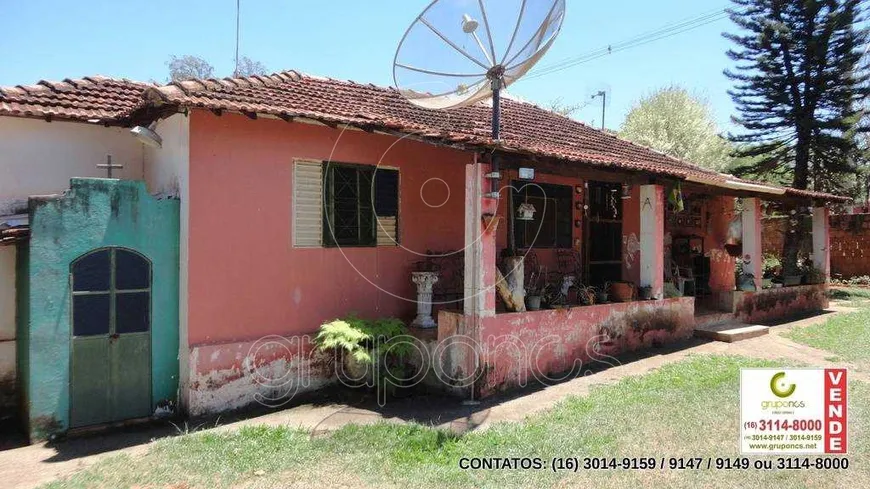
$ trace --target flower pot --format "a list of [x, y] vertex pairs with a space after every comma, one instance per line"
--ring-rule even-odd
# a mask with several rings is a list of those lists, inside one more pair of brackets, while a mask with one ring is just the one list
[[641, 287], [639, 290], [639, 299], [642, 300], [650, 300], [652, 297], [652, 287], [647, 286], [645, 287]]
[[763, 286], [763, 289], [769, 289], [773, 287], [773, 279], [763, 279], [762, 282]]
[[783, 276], [783, 283], [785, 287], [796, 286], [800, 286], [803, 278], [802, 275], [793, 275], [789, 276]]
[[752, 274], [742, 274], [738, 279], [737, 286], [739, 290], [745, 292], [756, 292], [757, 290], [755, 279]]
[[526, 297], [526, 301], [528, 310], [533, 311], [537, 311], [541, 309], [541, 296], [537, 295], [531, 295]]
[[609, 295], [605, 292], [598, 292], [596, 295], [596, 302], [600, 304], [602, 304], [607, 303], [609, 299]]
[[633, 283], [627, 282], [617, 282], [610, 285], [609, 294], [610, 298], [615, 302], [629, 302], [635, 299], [635, 287]]

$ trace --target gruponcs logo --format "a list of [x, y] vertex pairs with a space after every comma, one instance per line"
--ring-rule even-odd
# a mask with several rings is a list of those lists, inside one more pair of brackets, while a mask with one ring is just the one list
[[780, 398], [788, 398], [796, 391], [796, 384], [790, 383], [792, 384], [787, 383], [785, 379], [785, 372], [778, 372], [771, 377], [770, 384], [770, 388], [774, 395]]

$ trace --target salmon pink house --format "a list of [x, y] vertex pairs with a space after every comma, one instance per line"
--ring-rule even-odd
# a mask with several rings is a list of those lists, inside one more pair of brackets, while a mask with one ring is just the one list
[[[825, 282], [829, 266], [826, 204], [843, 198], [746, 181], [677, 160], [522, 101], [503, 99], [501, 141], [490, 140], [491, 105], [481, 104], [444, 112], [413, 107], [394, 89], [286, 72], [265, 76], [187, 81], [143, 88], [140, 103], [118, 120], [118, 126], [148, 125], [163, 139], [161, 147], [146, 149], [145, 172], [149, 190], [179, 199], [178, 264], [178, 404], [190, 415], [210, 414], [258, 402], [275, 403], [335, 380], [334, 364], [314, 351], [311, 340], [322, 323], [351, 314], [367, 318], [394, 317], [403, 320], [427, 351], [435, 376], [454, 393], [486, 395], [538, 379], [547, 380], [597, 358], [686, 339], [701, 325], [727, 321], [755, 322], [788, 313], [826, 308]], [[760, 221], [767, 202], [813, 214], [814, 250], [811, 262], [823, 278], [792, 287], [767, 287], [763, 281]]]

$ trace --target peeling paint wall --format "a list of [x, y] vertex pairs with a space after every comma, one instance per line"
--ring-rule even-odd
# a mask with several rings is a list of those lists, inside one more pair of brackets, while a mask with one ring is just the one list
[[734, 314], [741, 321], [748, 323], [762, 323], [780, 320], [799, 315], [823, 311], [829, 307], [828, 286], [824, 284], [765, 289], [758, 292], [746, 292], [738, 291], [734, 293]]
[[[607, 304], [575, 308], [504, 314], [480, 319], [480, 330], [477, 338], [480, 354], [479, 380], [477, 384], [478, 394], [486, 396], [499, 391], [536, 382], [552, 383], [561, 380], [561, 376], [572, 369], [595, 362], [614, 363], [613, 355], [665, 344], [690, 337], [694, 329], [694, 298], [686, 297], [665, 300]], [[454, 348], [451, 354], [439, 359], [444, 370], [457, 372], [455, 377], [471, 373], [475, 362], [467, 357], [475, 354], [470, 348]], [[442, 312], [439, 316], [439, 340], [450, 338], [454, 331], [463, 331], [465, 319], [461, 316]], [[473, 338], [471, 330], [465, 333]]]
[[16, 326], [15, 321], [16, 309], [15, 302], [16, 298], [15, 289], [16, 275], [15, 271], [16, 253], [16, 246], [0, 246], [0, 419], [13, 415], [16, 401]]
[[18, 295], [31, 299], [24, 306], [28, 311], [19, 315], [20, 351], [22, 359], [21, 375], [26, 399], [25, 416], [28, 421], [31, 439], [41, 439], [54, 433], [66, 430], [69, 424], [69, 362], [70, 358], [69, 287], [69, 266], [76, 258], [92, 249], [109, 246], [121, 246], [133, 249], [145, 255], [152, 263], [152, 404], [155, 409], [162, 400], [175, 400], [177, 393], [178, 369], [178, 264], [179, 202], [175, 199], [157, 200], [147, 193], [143, 182], [100, 179], [71, 179], [70, 190], [63, 195], [30, 200], [31, 236], [27, 253], [19, 253], [19, 273], [23, 268], [28, 276], [21, 286], [27, 289]]
[[189, 387], [189, 398], [188, 413], [192, 416], [212, 414], [242, 408], [257, 403], [269, 407], [278, 407], [292, 400], [295, 395], [318, 389], [334, 380], [332, 357], [315, 351], [309, 336], [280, 337], [270, 336], [256, 341], [205, 345], [191, 348], [189, 370], [192, 376]]

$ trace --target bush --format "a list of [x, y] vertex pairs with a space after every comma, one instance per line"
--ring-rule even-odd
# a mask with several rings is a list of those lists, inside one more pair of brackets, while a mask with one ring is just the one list
[[366, 369], [366, 373], [371, 372], [373, 364], [379, 367], [372, 370], [377, 374], [373, 379], [377, 386], [394, 386], [389, 382], [385, 382], [388, 376], [392, 375], [393, 379], [400, 378], [405, 369], [405, 362], [413, 351], [413, 345], [408, 339], [409, 331], [402, 321], [392, 318], [368, 320], [353, 316], [342, 319], [338, 319], [323, 324], [314, 340], [317, 351], [337, 353], [342, 359], [349, 358]]
[[866, 276], [853, 277], [846, 279], [833, 279], [831, 284], [838, 285], [847, 286], [870, 287], [870, 276]]

